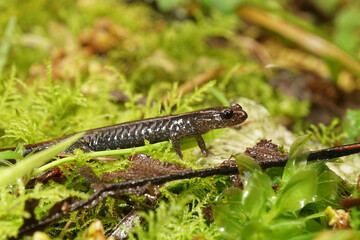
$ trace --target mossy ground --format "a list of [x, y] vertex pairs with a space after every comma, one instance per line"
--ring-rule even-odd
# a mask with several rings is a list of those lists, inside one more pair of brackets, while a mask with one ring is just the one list
[[[156, 1], [157, 7], [137, 0], [130, 4], [125, 1], [56, 1], [33, 0], [25, 2], [7, 1], [0, 3], [0, 44], [0, 148], [44, 141], [88, 129], [157, 116], [181, 113], [206, 107], [223, 105], [239, 97], [249, 98], [266, 107], [274, 120], [291, 126], [298, 133], [304, 133], [310, 124], [306, 119], [314, 102], [312, 98], [298, 98], [270, 85], [271, 79], [283, 76], [271, 68], [264, 68], [269, 63], [274, 63], [301, 78], [303, 71], [314, 71], [323, 78], [331, 78], [336, 87], [355, 91], [358, 73], [347, 66], [343, 59], [312, 54], [288, 41], [287, 36], [275, 35], [243, 20], [236, 10], [237, 5], [225, 4], [219, 10], [216, 1], [171, 1], [174, 5], [167, 5], [162, 1]], [[257, 209], [241, 190], [223, 190], [231, 185], [229, 178], [225, 176], [188, 180], [172, 183], [161, 189], [162, 196], [153, 211], [141, 214], [146, 221], [132, 231], [130, 238], [149, 239], [230, 239], [240, 235], [247, 239], [251, 237], [248, 233], [256, 233], [253, 239], [280, 239], [296, 228], [292, 236], [308, 240], [328, 228], [324, 216], [326, 206], [338, 207], [341, 180], [325, 166], [314, 164], [299, 171], [285, 169], [285, 178], [280, 168], [263, 172], [252, 170], [243, 177], [245, 181], [276, 184], [284, 188], [277, 197], [266, 187], [260, 189], [261, 209]], [[25, 201], [33, 197], [41, 200], [36, 212], [38, 218], [45, 216], [53, 204], [70, 196], [85, 199], [92, 191], [86, 181], [75, 174], [78, 167], [87, 163], [99, 177], [103, 172], [118, 171], [130, 165], [120, 150], [117, 162], [90, 161], [90, 157], [78, 152], [72, 161], [60, 166], [67, 178], [60, 183], [51, 182], [37, 185], [32, 189], [25, 189], [26, 177], [0, 188], [0, 236], [16, 236], [23, 218], [30, 216], [24, 209]], [[100, 219], [107, 232], [132, 208], [125, 202], [108, 198], [89, 210], [72, 212], [44, 230], [53, 238], [65, 239], [84, 238], [83, 231], [96, 219]], [[311, 127], [310, 131], [315, 133], [313, 139], [329, 146], [356, 141], [360, 127], [357, 110], [351, 110], [329, 126]], [[338, 15], [335, 8], [329, 10], [337, 24], [334, 29], [335, 36], [324, 38], [350, 53], [359, 46], [359, 39], [348, 34], [356, 26], [355, 13], [360, 7], [356, 5], [352, 11], [344, 5]], [[169, 143], [144, 147], [155, 158], [193, 168], [201, 168], [197, 156], [190, 151], [195, 142], [191, 140], [183, 160], [178, 160]], [[321, 35], [326, 34], [286, 12], [286, 7], [297, 7], [289, 0], [287, 4], [269, 0], [279, 8], [265, 4], [261, 10], [283, 18], [304, 30]], [[214, 221], [204, 218], [203, 208], [218, 204]], [[358, 213], [354, 208], [351, 225], [355, 231], [359, 229]], [[181, 87], [186, 83], [192, 83], [204, 78], [203, 84], [187, 90]], [[304, 183], [299, 193], [292, 189], [292, 178]], [[284, 195], [295, 202], [293, 206], [283, 207]], [[249, 183], [245, 190], [254, 195], [257, 187]], [[344, 46], [342, 36], [351, 40], [351, 47]], [[307, 184], [305, 177], [316, 179], [314, 184]], [[299, 207], [295, 203], [302, 202], [307, 205]], [[289, 228], [283, 229], [281, 224], [289, 224]], [[185, 19], [178, 16], [185, 11]], [[295, 198], [302, 193], [303, 199]], [[136, 202], [143, 198], [134, 197]]]

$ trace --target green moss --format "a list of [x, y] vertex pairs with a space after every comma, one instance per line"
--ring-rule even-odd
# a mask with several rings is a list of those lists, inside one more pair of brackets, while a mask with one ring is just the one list
[[[42, 0], [24, 1], [5, 1], [0, 3], [0, 29], [5, 29], [11, 16], [17, 17], [17, 23], [10, 37], [0, 38], [1, 46], [7, 46], [0, 60], [6, 63], [0, 74], [0, 148], [49, 140], [84, 130], [123, 122], [164, 115], [181, 113], [206, 107], [228, 104], [231, 98], [246, 97], [263, 104], [275, 117], [287, 117], [297, 121], [308, 114], [310, 103], [289, 97], [272, 88], [267, 82], [264, 72], [240, 38], [248, 29], [235, 14], [223, 14], [211, 9], [196, 9], [191, 19], [177, 21], [142, 3], [128, 4], [121, 1], [75, 1], [63, 0], [52, 3]], [[247, 175], [248, 184], [245, 190], [252, 192], [251, 196], [262, 195], [261, 209], [253, 204], [257, 201], [244, 197], [242, 190], [223, 190], [231, 184], [228, 177], [218, 176], [202, 179], [178, 181], [161, 188], [162, 196], [154, 209], [142, 214], [146, 221], [136, 226], [131, 232], [130, 238], [151, 239], [189, 239], [202, 236], [206, 239], [216, 239], [231, 236], [238, 231], [246, 237], [257, 231], [259, 237], [282, 230], [283, 236], [296, 229], [293, 234], [316, 231], [326, 228], [325, 223], [316, 214], [322, 211], [326, 204], [335, 205], [338, 198], [336, 189], [339, 185], [339, 178], [322, 165], [313, 164], [299, 173], [293, 167], [289, 170], [271, 169], [263, 173], [258, 169], [254, 175]], [[162, 161], [177, 163], [193, 169], [203, 167], [197, 163], [199, 156], [193, 153], [192, 148], [197, 145], [193, 139], [185, 139], [181, 143], [185, 158], [178, 160], [170, 143], [148, 144], [142, 148], [110, 151], [86, 154], [79, 151], [74, 156], [60, 159], [36, 169], [28, 169], [33, 173], [41, 173], [58, 164], [67, 178], [60, 183], [50, 182], [25, 190], [25, 179], [19, 179], [11, 185], [0, 188], [0, 236], [15, 236], [23, 218], [30, 216], [24, 209], [24, 202], [33, 197], [41, 200], [36, 212], [38, 218], [43, 217], [55, 203], [70, 196], [85, 200], [93, 191], [87, 182], [76, 174], [77, 168], [85, 164], [91, 167], [97, 176], [107, 172], [123, 170], [131, 164], [126, 159], [129, 154], [136, 152], [145, 152]], [[115, 226], [133, 207], [122, 201], [108, 198], [91, 209], [72, 212], [45, 229], [54, 238], [83, 239], [84, 227], [99, 218], [107, 231]], [[122, 33], [114, 46], [104, 53], [89, 53], [80, 37], [85, 30], [94, 30], [91, 40], [98, 34], [95, 26], [100, 18], [108, 20], [108, 24]], [[220, 67], [224, 70], [210, 81], [181, 96], [177, 92], [178, 87], [185, 82], [190, 82], [201, 74], [210, 72]], [[214, 224], [204, 218], [203, 208], [223, 201], [217, 208], [231, 216], [218, 214]], [[325, 141], [342, 139], [331, 134], [335, 124], [327, 128], [312, 128], [318, 138]], [[283, 185], [283, 190], [277, 196], [279, 202], [269, 199], [274, 196], [269, 187], [269, 182]], [[118, 104], [111, 95], [113, 90], [124, 92], [130, 101]], [[112, 162], [89, 161], [95, 156], [116, 156], [120, 161]], [[350, 112], [348, 116], [350, 122], [346, 127], [350, 133], [353, 128], [357, 129], [356, 112]], [[211, 141], [223, 133], [220, 129], [205, 136], [206, 141]], [[297, 196], [301, 193], [307, 195], [301, 199], [308, 205], [300, 207]], [[218, 228], [219, 219], [224, 221], [226, 232]], [[142, 197], [131, 196], [135, 202], [144, 201]], [[306, 179], [314, 179], [314, 187], [307, 184]], [[259, 188], [255, 183], [265, 184], [266, 188]], [[73, 223], [64, 231], [64, 226], [69, 222]], [[145, 96], [145, 104], [137, 103]], [[170, 100], [162, 105], [165, 96]], [[297, 186], [303, 190], [291, 191]], [[319, 199], [310, 199], [316, 193]], [[289, 198], [295, 202], [287, 205]], [[260, 219], [269, 222], [259, 224]], [[349, 137], [356, 139], [355, 133]]]

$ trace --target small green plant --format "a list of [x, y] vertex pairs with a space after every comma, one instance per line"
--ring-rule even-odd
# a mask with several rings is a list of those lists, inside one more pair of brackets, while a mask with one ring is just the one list
[[139, 215], [143, 217], [144, 221], [136, 223], [136, 227], [129, 231], [129, 239], [191, 239], [197, 236], [202, 236], [208, 239], [213, 239], [221, 235], [216, 228], [205, 219], [204, 214], [204, 209], [211, 203], [228, 184], [227, 178], [217, 176], [212, 178], [187, 180], [176, 183], [172, 183], [167, 189], [161, 189], [162, 196], [155, 209], [148, 212], [140, 212]]
[[319, 123], [318, 126], [316, 126], [312, 124], [307, 132], [313, 134], [315, 140], [320, 142], [322, 144], [328, 146], [333, 146], [336, 144], [340, 143], [348, 135], [347, 133], [343, 131], [342, 127], [340, 125], [340, 121], [338, 118], [334, 118], [328, 126], [324, 125], [323, 123]]
[[[237, 156], [236, 159], [239, 169], [243, 174], [244, 189], [233, 188], [226, 190], [220, 204], [215, 207], [214, 212], [214, 216], [215, 224], [225, 239], [290, 239], [305, 233], [327, 228], [323, 218], [326, 205], [337, 205], [337, 201], [339, 197], [333, 185], [340, 185], [341, 179], [321, 164], [319, 163], [313, 163], [307, 164], [306, 159], [309, 151], [305, 145], [309, 139], [309, 134], [307, 136], [300, 138], [292, 145], [290, 153], [290, 158], [282, 174], [281, 179], [276, 186], [277, 191], [272, 187], [274, 182], [270, 176], [263, 172], [254, 160], [249, 157], [242, 155]], [[322, 190], [324, 187], [332, 190], [325, 192]]]

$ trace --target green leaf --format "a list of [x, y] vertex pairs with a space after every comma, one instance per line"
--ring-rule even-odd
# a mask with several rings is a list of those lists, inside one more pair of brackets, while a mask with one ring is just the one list
[[289, 239], [289, 237], [292, 237], [300, 234], [304, 229], [306, 225], [304, 219], [298, 219], [294, 220], [288, 219], [282, 219], [284, 220], [277, 221], [273, 221], [269, 226], [269, 227], [271, 231], [272, 239]]
[[256, 219], [261, 217], [266, 211], [266, 205], [269, 200], [275, 196], [274, 192], [271, 185], [271, 180], [269, 176], [259, 171], [254, 171], [248, 180], [247, 184], [244, 188], [242, 198], [242, 204], [245, 212], [250, 219]]
[[226, 199], [226, 203], [229, 205], [232, 212], [232, 215], [236, 216], [240, 219], [239, 223], [240, 222], [244, 221], [246, 217], [244, 213], [242, 203], [241, 205], [242, 194], [242, 190], [238, 188], [229, 188], [224, 190], [224, 194], [227, 196]]
[[305, 166], [307, 162], [307, 158], [309, 154], [309, 150], [307, 146], [306, 146], [311, 136], [312, 135], [309, 134], [302, 136], [295, 140], [290, 149], [290, 156], [288, 161], [285, 167], [284, 172], [282, 178], [282, 184], [286, 183], [289, 179], [294, 173], [297, 170], [301, 167]]
[[261, 167], [258, 165], [254, 159], [250, 157], [243, 154], [238, 154], [234, 156], [236, 157], [235, 158], [236, 162], [239, 169], [239, 171], [245, 170], [250, 171], [258, 170], [261, 171]]
[[333, 203], [337, 203], [340, 199], [339, 200], [340, 196], [337, 192], [338, 187], [339, 189], [339, 184], [343, 181], [340, 177], [330, 170], [325, 170], [319, 175], [318, 180], [318, 186], [317, 197], [320, 198], [326, 199], [328, 201], [332, 201]]
[[264, 223], [258, 220], [252, 220], [254, 221], [247, 222], [243, 227], [241, 232], [241, 236], [240, 234], [237, 239], [243, 239], [250, 240], [255, 239], [253, 240], [267, 239], [266, 236], [266, 226], [264, 226]]
[[0, 152], [0, 159], [19, 159], [23, 158], [21, 154], [20, 153], [9, 150], [7, 151]]
[[15, 28], [16, 22], [16, 17], [12, 16], [14, 17], [11, 17], [7, 25], [0, 47], [0, 77], [1, 77], [3, 69], [7, 61], [7, 57], [10, 47], [10, 39], [12, 35]]
[[237, 236], [241, 234], [241, 223], [239, 223], [237, 218], [232, 214], [233, 212], [230, 207], [229, 205], [221, 205], [214, 208], [213, 212], [214, 220], [215, 224], [221, 233], [223, 237], [226, 237], [226, 239], [237, 239], [236, 235]]
[[226, 237], [226, 239], [238, 239], [238, 237], [241, 233], [242, 229], [242, 224], [246, 219], [241, 202], [242, 194], [241, 189], [235, 188], [232, 188], [225, 190], [226, 197], [226, 204], [217, 205], [213, 210], [214, 222], [217, 227], [221, 233], [223, 237]]
[[54, 157], [69, 147], [78, 139], [83, 136], [84, 133], [79, 133], [47, 149], [25, 158], [20, 162], [13, 166], [7, 168], [0, 171], [0, 186], [6, 186], [16, 180], [16, 179], [21, 177], [33, 170], [35, 168], [40, 166]]
[[274, 215], [279, 215], [285, 213], [285, 212], [296, 211], [304, 207], [308, 203], [314, 200], [317, 192], [317, 171], [311, 168], [305, 168], [296, 172], [289, 180], [279, 191], [278, 197], [275, 206], [276, 208], [273, 210], [277, 213]]
[[223, 92], [221, 92], [218, 88], [214, 87], [212, 87], [211, 89], [210, 87], [210, 92], [223, 106], [227, 106], [229, 105], [229, 101]]

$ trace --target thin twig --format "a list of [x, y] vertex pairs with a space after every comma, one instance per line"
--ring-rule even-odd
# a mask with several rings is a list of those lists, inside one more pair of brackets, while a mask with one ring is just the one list
[[310, 51], [322, 57], [328, 57], [336, 59], [348, 68], [358, 75], [360, 74], [360, 64], [353, 58], [348, 54], [332, 43], [321, 37], [283, 20], [262, 10], [259, 8], [248, 6], [243, 6], [238, 9], [237, 13], [244, 19], [259, 25], [277, 33], [291, 40], [297, 44]]
[[[359, 153], [360, 151], [360, 143], [352, 143], [354, 144], [343, 145], [341, 146], [324, 149], [313, 151], [310, 152], [307, 160], [310, 161], [322, 160], [325, 161], [332, 159], [349, 155]], [[285, 166], [289, 158], [289, 156], [285, 156], [287, 157], [277, 158], [265, 161], [259, 161], [258, 164], [263, 168], [278, 167]]]

